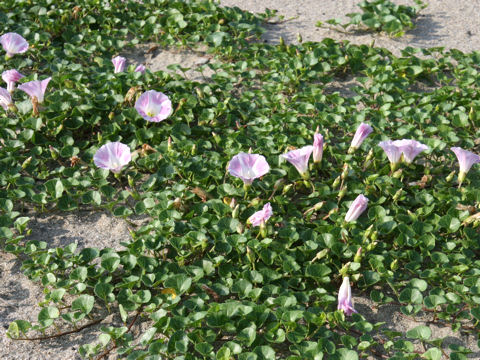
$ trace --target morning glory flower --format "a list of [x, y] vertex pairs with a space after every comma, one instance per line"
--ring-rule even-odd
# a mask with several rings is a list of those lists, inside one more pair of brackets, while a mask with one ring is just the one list
[[322, 135], [318, 133], [314, 133], [313, 153], [313, 159], [314, 163], [317, 163], [321, 161], [323, 156], [323, 150], [324, 140]]
[[150, 90], [143, 93], [137, 100], [135, 104], [135, 108], [140, 115], [146, 120], [152, 122], [159, 122], [167, 118], [172, 112], [172, 105], [170, 99], [164, 94], [160, 92], [154, 90]]
[[134, 72], [139, 72], [144, 73], [146, 69], [146, 67], [142, 64], [138, 65], [135, 69]]
[[353, 312], [358, 312], [354, 309], [353, 305], [349, 277], [344, 277], [343, 280], [342, 284], [339, 290], [338, 299], [338, 304], [337, 309], [339, 310], [343, 310], [344, 314], [348, 316], [352, 315]]
[[23, 53], [28, 50], [28, 42], [20, 35], [16, 33], [11, 32], [4, 34], [0, 37], [0, 42], [2, 46], [6, 52], [6, 57], [9, 58], [18, 53]]
[[126, 145], [120, 142], [112, 142], [104, 145], [99, 148], [95, 154], [93, 158], [95, 165], [100, 168], [104, 169], [109, 170], [115, 173], [120, 173], [123, 167], [127, 165], [131, 160], [131, 155], [130, 148]]
[[126, 58], [119, 56], [117, 56], [112, 59], [112, 62], [114, 66], [114, 73], [124, 72], [126, 65]]
[[293, 150], [280, 156], [285, 159], [293, 165], [294, 165], [302, 177], [308, 178], [308, 162], [311, 155], [314, 149], [313, 145], [308, 145], [296, 150]]
[[254, 227], [259, 226], [266, 223], [267, 221], [273, 214], [272, 208], [270, 203], [266, 203], [263, 208], [262, 210], [256, 212], [248, 218], [247, 222], [254, 226]]
[[31, 81], [26, 83], [24, 83], [18, 86], [18, 89], [23, 91], [27, 93], [32, 99], [35, 97], [38, 103], [42, 103], [44, 100], [44, 95], [48, 84], [52, 77], [48, 77], [48, 78], [40, 81], [40, 80]]
[[369, 125], [365, 123], [361, 123], [357, 129], [348, 151], [349, 154], [353, 153], [357, 148], [359, 148], [368, 135], [373, 131], [373, 128]]
[[420, 153], [424, 151], [429, 149], [429, 147], [415, 140], [401, 139], [403, 140], [396, 140], [391, 143], [399, 148], [403, 155], [404, 161], [408, 164], [412, 163], [415, 157]]
[[470, 169], [474, 164], [480, 162], [480, 156], [471, 152], [458, 147], [452, 147], [450, 151], [453, 151], [457, 157], [459, 163], [460, 171], [458, 179], [460, 186]]
[[12, 93], [15, 87], [15, 83], [19, 80], [24, 77], [24, 76], [15, 69], [11, 69], [13, 70], [7, 70], [2, 73], [2, 78], [7, 84], [7, 90], [11, 93]]
[[231, 159], [229, 163], [228, 170], [230, 174], [241, 179], [247, 187], [253, 183], [253, 180], [262, 176], [269, 172], [270, 168], [264, 156], [257, 154], [252, 154], [241, 152]]
[[389, 140], [387, 141], [383, 141], [379, 143], [379, 145], [385, 152], [390, 162], [392, 171], [396, 168], [399, 163], [401, 159], [402, 152], [400, 148], [393, 143], [393, 141]]
[[349, 222], [357, 220], [360, 215], [365, 211], [368, 205], [368, 198], [361, 194], [357, 196], [357, 197], [352, 203], [350, 206], [348, 211], [345, 217], [345, 222]]
[[9, 92], [5, 89], [0, 87], [0, 105], [6, 112], [11, 106], [12, 108], [13, 104], [11, 96]]

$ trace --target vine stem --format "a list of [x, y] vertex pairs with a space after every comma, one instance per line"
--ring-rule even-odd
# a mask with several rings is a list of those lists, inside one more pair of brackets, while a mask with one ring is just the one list
[[12, 338], [12, 340], [19, 340], [30, 341], [43, 340], [60, 337], [66, 335], [79, 332], [83, 330], [84, 329], [97, 324], [104, 320], [105, 319], [101, 318], [93, 321], [75, 329], [59, 333], [46, 336], [36, 337], [26, 338], [28, 337], [22, 338]]

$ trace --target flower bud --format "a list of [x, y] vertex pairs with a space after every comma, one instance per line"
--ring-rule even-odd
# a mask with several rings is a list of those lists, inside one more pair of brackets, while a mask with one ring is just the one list
[[397, 178], [397, 179], [401, 177], [403, 170], [404, 169], [400, 169], [398, 170], [393, 172], [392, 176], [393, 178]]
[[232, 213], [232, 218], [234, 218], [234, 219], [238, 217], [239, 209], [239, 204], [237, 204], [233, 210]]
[[346, 276], [349, 269], [350, 263], [351, 262], [347, 262], [339, 271], [339, 273], [343, 276], [341, 277], [345, 277]]
[[267, 231], [266, 226], [264, 221], [262, 221], [260, 225], [260, 236], [261, 234], [262, 238], [266, 238], [267, 236]]
[[340, 200], [346, 195], [347, 191], [347, 185], [346, 185], [339, 191], [338, 196], [338, 201], [342, 201]]
[[128, 183], [131, 188], [134, 188], [134, 180], [132, 176], [128, 175], [127, 177]]
[[30, 164], [32, 160], [32, 156], [29, 157], [23, 162], [21, 166], [22, 168], [23, 169], [24, 169]]
[[349, 166], [346, 162], [343, 166], [343, 170], [341, 175], [341, 179], [343, 180], [347, 177], [349, 169]]
[[371, 240], [374, 241], [376, 241], [378, 237], [378, 232], [376, 231], [374, 231], [371, 236]]
[[401, 196], [403, 192], [403, 188], [400, 189], [394, 194], [393, 199], [394, 202], [397, 202], [400, 197]]
[[362, 247], [359, 247], [354, 257], [354, 262], [360, 263], [361, 262], [362, 254]]
[[373, 242], [367, 245], [367, 251], [369, 251], [369, 252], [375, 249], [375, 248], [377, 244], [377, 242]]
[[196, 154], [196, 149], [197, 151], [196, 146], [196, 144], [193, 144], [191, 151], [191, 154], [192, 156]]
[[332, 188], [335, 189], [339, 186], [341, 179], [339, 175], [334, 181], [332, 185]]
[[447, 176], [445, 180], [447, 181], [445, 182], [451, 182], [456, 172], [455, 170], [453, 171]]
[[398, 265], [398, 259], [395, 259], [390, 265], [390, 269], [393, 271], [397, 270], [399, 266]]
[[282, 191], [283, 196], [284, 195], [288, 193], [289, 191], [293, 186], [293, 184], [288, 184], [286, 185], [285, 185]]

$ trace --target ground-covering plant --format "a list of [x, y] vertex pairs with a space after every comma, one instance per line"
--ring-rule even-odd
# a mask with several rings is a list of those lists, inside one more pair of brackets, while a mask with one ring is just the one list
[[[13, 32], [23, 36], [29, 44], [28, 52], [13, 54], [0, 63], [0, 72], [15, 70], [24, 75], [2, 95], [0, 165], [0, 228], [3, 250], [20, 256], [25, 274], [45, 287], [37, 323], [20, 319], [11, 323], [8, 333], [13, 340], [48, 339], [101, 323], [99, 341], [80, 348], [83, 357], [102, 358], [110, 354], [131, 359], [356, 359], [369, 357], [399, 359], [441, 359], [445, 354], [444, 341], [423, 324], [403, 334], [389, 324], [368, 322], [368, 308], [352, 304], [351, 294], [368, 296], [380, 306], [392, 303], [405, 317], [428, 316], [434, 324], [478, 335], [480, 315], [479, 173], [477, 162], [480, 115], [480, 52], [465, 54], [458, 51], [405, 49], [399, 58], [380, 48], [331, 40], [293, 45], [252, 42], [260, 32], [261, 17], [206, 1], [151, 0], [115, 2], [91, 0], [72, 2], [6, 0], [0, 3], [0, 35]], [[131, 231], [132, 238], [121, 250], [92, 248], [77, 249], [75, 244], [51, 249], [46, 241], [29, 239], [29, 217], [41, 211], [73, 211], [79, 209], [106, 210], [119, 217], [146, 216], [148, 223]], [[136, 71], [133, 63], [124, 67], [114, 58], [142, 41], [157, 41], [160, 47], [206, 45], [218, 61], [207, 64], [215, 73], [203, 84], [164, 72]], [[330, 82], [347, 78], [355, 80], [354, 96], [331, 91]], [[21, 91], [22, 84], [51, 78], [44, 94]], [[451, 359], [465, 359], [471, 349], [452, 344]], [[103, 321], [108, 313], [118, 314], [124, 324], [117, 325]], [[148, 329], [136, 334], [135, 325], [144, 322]]]
[[[370, 1], [364, 0], [357, 5], [362, 9], [362, 13], [355, 13], [345, 14], [351, 19], [346, 23], [342, 24], [342, 21], [338, 19], [330, 19], [325, 23], [336, 26], [339, 26], [345, 30], [349, 27], [362, 28], [372, 31], [381, 32], [385, 32], [390, 36], [399, 37], [404, 35], [406, 31], [413, 29], [415, 26], [414, 22], [418, 15], [420, 10], [425, 8], [427, 4], [420, 0], [414, 0], [414, 5], [399, 5], [387, 0], [376, 0]], [[316, 25], [322, 26], [321, 21]]]

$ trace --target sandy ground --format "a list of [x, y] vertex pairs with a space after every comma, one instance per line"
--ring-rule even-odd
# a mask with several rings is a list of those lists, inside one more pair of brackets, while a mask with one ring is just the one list
[[[417, 28], [396, 40], [380, 34], [368, 34], [361, 32], [346, 34], [314, 26], [317, 22], [334, 18], [347, 19], [344, 14], [361, 11], [356, 5], [360, 0], [306, 0], [302, 1], [280, 0], [220, 0], [223, 6], [236, 6], [254, 12], [262, 12], [266, 8], [278, 10], [278, 16], [284, 16], [283, 21], [268, 25], [262, 40], [274, 43], [282, 36], [289, 43], [296, 43], [299, 32], [305, 41], [320, 41], [324, 38], [345, 39], [357, 44], [370, 44], [374, 39], [376, 46], [385, 47], [398, 54], [404, 46], [454, 48], [467, 52], [480, 49], [480, 0], [427, 0], [429, 6], [423, 10], [417, 21]], [[47, 341], [12, 341], [5, 336], [9, 323], [16, 319], [35, 320], [39, 310], [37, 303], [43, 300], [42, 288], [29, 281], [20, 270], [21, 262], [12, 255], [0, 252], [0, 359], [49, 359], [78, 359], [77, 350], [80, 345], [94, 341], [99, 333], [100, 324], [78, 333]], [[119, 248], [120, 242], [129, 240], [128, 225], [122, 220], [100, 212], [77, 212], [66, 214], [36, 215], [31, 223], [32, 238], [49, 242], [50, 246], [63, 246], [76, 241], [79, 247]], [[387, 305], [378, 308], [365, 296], [355, 296], [358, 310], [371, 322], [384, 321], [387, 328], [406, 331], [421, 324], [427, 324], [432, 328], [433, 338], [445, 338], [445, 345], [458, 344], [469, 347], [475, 352], [468, 357], [480, 360], [480, 351], [473, 336], [452, 332], [449, 326], [441, 327], [429, 324], [427, 315], [414, 321], [401, 315], [397, 306]], [[143, 63], [152, 71], [167, 70], [168, 65], [177, 64], [193, 69], [187, 72], [187, 76], [194, 80], [201, 80], [211, 74], [202, 74], [198, 69], [212, 60], [205, 52], [151, 50], [154, 44], [145, 44], [127, 54], [130, 63]], [[107, 317], [105, 323], [111, 321]]]

